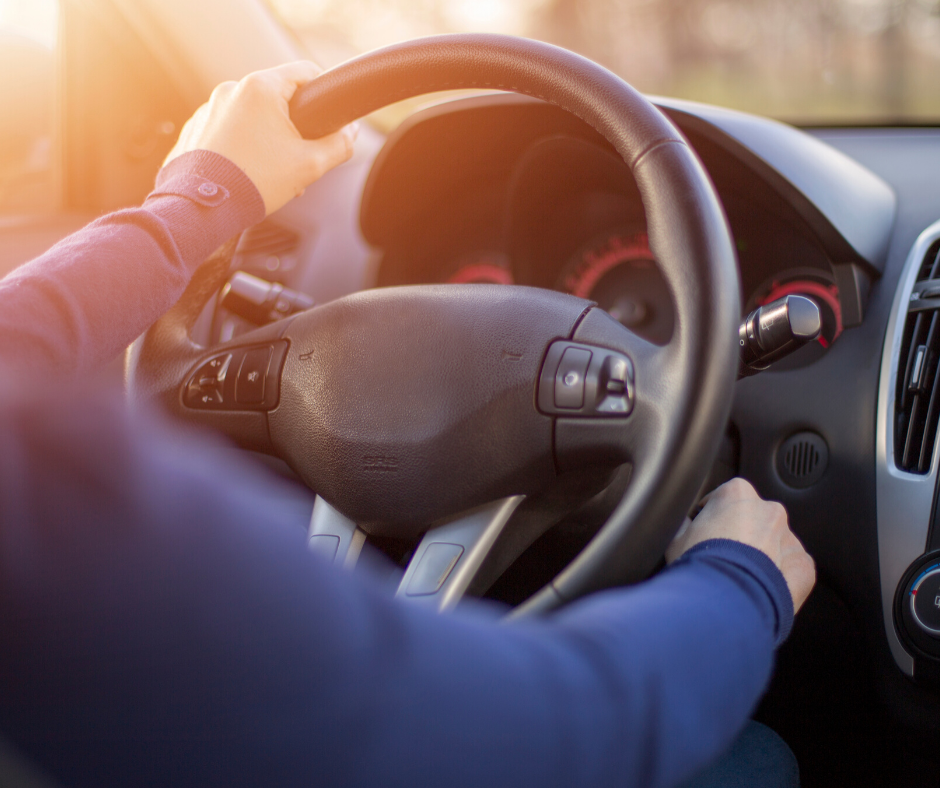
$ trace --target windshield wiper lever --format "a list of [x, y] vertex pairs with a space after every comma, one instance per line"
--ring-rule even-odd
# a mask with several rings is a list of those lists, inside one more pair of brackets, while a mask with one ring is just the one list
[[241, 271], [236, 271], [221, 291], [220, 303], [223, 308], [256, 325], [264, 325], [313, 307], [315, 303], [310, 297], [303, 293], [283, 287], [281, 284], [268, 281]]
[[755, 309], [747, 316], [739, 328], [740, 362], [738, 378], [749, 376], [767, 369], [770, 365], [817, 338], [822, 331], [822, 319], [819, 307], [812, 299], [797, 295], [789, 295]]

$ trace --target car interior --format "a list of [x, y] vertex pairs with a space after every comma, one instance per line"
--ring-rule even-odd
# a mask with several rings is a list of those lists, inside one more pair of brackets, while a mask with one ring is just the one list
[[[242, 237], [211, 265], [172, 313], [101, 374], [127, 384], [129, 396], [157, 400], [182, 419], [217, 428], [271, 469], [318, 494], [309, 526], [310, 547], [355, 570], [379, 574], [391, 592], [448, 611], [467, 593], [504, 605], [516, 615], [541, 612], [603, 585], [640, 580], [660, 567], [666, 532], [622, 545], [635, 559], [596, 548], [646, 482], [611, 435], [635, 406], [641, 416], [643, 359], [665, 359], [687, 329], [687, 293], [716, 289], [713, 302], [731, 304], [682, 347], [699, 361], [703, 382], [714, 365], [735, 366], [729, 418], [674, 452], [652, 453], [656, 463], [676, 466], [654, 488], [693, 502], [728, 478], [742, 475], [766, 498], [785, 504], [793, 530], [817, 563], [818, 583], [777, 656], [775, 676], [754, 717], [777, 731], [797, 755], [803, 786], [918, 785], [940, 783], [940, 513], [937, 506], [940, 411], [940, 126], [925, 124], [792, 126], [761, 116], [683, 99], [647, 97], [681, 133], [702, 164], [730, 233], [734, 281], [678, 269], [684, 235], [672, 237], [675, 260], [661, 253], [668, 212], [650, 198], [652, 187], [635, 177], [612, 136], [550, 100], [485, 87], [421, 99], [392, 129], [364, 122], [354, 157]], [[62, 0], [50, 4], [55, 35], [45, 42], [0, 28], [0, 58], [26, 64], [0, 71], [15, 111], [0, 122], [0, 276], [100, 214], [142, 201], [182, 125], [219, 82], [310, 54], [261, 0]], [[288, 410], [305, 406], [307, 338], [335, 330], [330, 304], [350, 297], [393, 310], [396, 288], [434, 287], [411, 291], [432, 316], [438, 302], [420, 293], [495, 293], [510, 284], [539, 290], [488, 315], [518, 329], [567, 315], [552, 291], [592, 301], [606, 314], [583, 330], [545, 328], [556, 340], [546, 358], [530, 359], [506, 344], [501, 361], [536, 378], [536, 407], [557, 420], [551, 451], [561, 466], [590, 450], [606, 452], [602, 471], [568, 474], [563, 490], [538, 487], [527, 469], [541, 459], [517, 456], [508, 487], [489, 479], [494, 470], [467, 463], [473, 494], [434, 490], [424, 510], [389, 526], [390, 477], [405, 478], [401, 457], [373, 452], [358, 467], [303, 460]], [[737, 347], [708, 341], [713, 333], [781, 303], [793, 309], [809, 300], [818, 326], [779, 354], [740, 368]], [[566, 362], [588, 352], [581, 374], [599, 391], [591, 436], [581, 438], [558, 396]], [[398, 415], [418, 395], [410, 389], [388, 395], [386, 419], [413, 431], [451, 390], [433, 391], [422, 381], [423, 407]], [[426, 321], [381, 339], [365, 321], [356, 330], [387, 358], [407, 335], [414, 355], [438, 340]], [[686, 512], [645, 508], [636, 517], [672, 519], [674, 532]], [[473, 433], [453, 428], [444, 447], [474, 443]], [[189, 344], [166, 347], [167, 330], [183, 325]], [[259, 369], [261, 388], [251, 400], [243, 375]], [[385, 95], [370, 111], [412, 96]], [[350, 399], [355, 400], [360, 382], [344, 380]], [[485, 309], [470, 295], [466, 315]], [[515, 429], [510, 415], [491, 429]], [[456, 557], [440, 546], [464, 545]]]

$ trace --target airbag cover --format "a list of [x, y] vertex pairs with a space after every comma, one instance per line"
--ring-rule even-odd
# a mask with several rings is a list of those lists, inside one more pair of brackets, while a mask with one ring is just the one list
[[358, 293], [297, 316], [283, 334], [292, 343], [282, 376], [281, 404], [269, 417], [273, 445], [312, 489], [372, 534], [417, 536], [435, 519], [508, 495], [534, 493], [547, 487], [556, 476], [552, 450], [552, 419], [536, 408], [536, 389], [542, 360], [552, 340], [567, 338], [591, 303], [574, 297], [535, 288], [489, 285], [444, 285], [418, 288], [391, 288]]

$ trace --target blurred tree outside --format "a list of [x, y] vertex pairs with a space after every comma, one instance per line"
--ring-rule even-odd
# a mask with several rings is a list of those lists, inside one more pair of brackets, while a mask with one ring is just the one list
[[807, 124], [854, 123], [937, 123], [940, 113], [940, 0], [268, 0], [275, 13], [289, 25], [321, 64], [332, 65], [356, 53], [412, 37], [447, 32], [484, 31], [526, 35], [572, 49], [605, 65], [645, 93], [697, 100]]

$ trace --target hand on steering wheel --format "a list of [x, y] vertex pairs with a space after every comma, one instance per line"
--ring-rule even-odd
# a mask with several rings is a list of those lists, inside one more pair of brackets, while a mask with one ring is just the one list
[[164, 166], [187, 151], [206, 150], [223, 155], [243, 170], [253, 182], [261, 195], [268, 215], [276, 211], [331, 169], [351, 158], [358, 128], [356, 123], [313, 141], [302, 138], [290, 118], [289, 103], [298, 88], [314, 79], [321, 73], [321, 69], [311, 62], [299, 61], [247, 75], [242, 81], [221, 83], [213, 92], [209, 102], [200, 107], [184, 127], [177, 142], [165, 160]]

